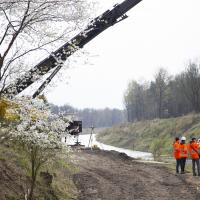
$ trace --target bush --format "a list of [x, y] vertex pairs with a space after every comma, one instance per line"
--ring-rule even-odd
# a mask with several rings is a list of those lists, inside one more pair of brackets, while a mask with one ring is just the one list
[[160, 160], [160, 157], [164, 148], [166, 141], [162, 139], [155, 139], [152, 143], [150, 147], [150, 149], [152, 153], [155, 160]]
[[[21, 157], [21, 164], [23, 164], [26, 169], [31, 180], [27, 195], [27, 200], [32, 200], [37, 178], [40, 170], [46, 165], [52, 162], [57, 162], [60, 155], [63, 151], [66, 153], [68, 152], [68, 147], [61, 142], [61, 137], [65, 132], [66, 127], [68, 121], [60, 118], [57, 116], [50, 113], [48, 105], [44, 103], [43, 99], [35, 99], [27, 98], [23, 97], [18, 99], [10, 100], [11, 105], [18, 105], [12, 108], [12, 113], [10, 108], [4, 109], [2, 113], [5, 117], [5, 114], [11, 112], [13, 116], [18, 116], [18, 120], [10, 124], [9, 128], [6, 129], [5, 136], [1, 136], [0, 141], [8, 141], [15, 149]], [[6, 135], [6, 140], [4, 139]]]

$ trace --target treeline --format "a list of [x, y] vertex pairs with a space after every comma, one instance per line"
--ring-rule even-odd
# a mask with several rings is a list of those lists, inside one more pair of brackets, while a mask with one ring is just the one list
[[92, 109], [88, 108], [84, 109], [78, 109], [74, 108], [71, 106], [67, 105], [61, 106], [51, 105], [52, 112], [56, 114], [69, 115], [74, 115], [80, 120], [82, 120], [83, 126], [84, 128], [88, 128], [92, 126], [97, 127], [110, 127], [112, 126], [126, 121], [126, 116], [125, 111], [117, 109], [111, 109], [107, 108], [103, 109]]
[[124, 103], [126, 108], [128, 121], [130, 122], [143, 120], [143, 119], [166, 118], [171, 117], [175, 117], [187, 114], [191, 112], [200, 112], [200, 66], [195, 63], [190, 63], [184, 71], [180, 73], [175, 76], [170, 76], [166, 70], [162, 68], [156, 73], [154, 79], [150, 82], [140, 83], [136, 81], [132, 81], [130, 82], [124, 95]]

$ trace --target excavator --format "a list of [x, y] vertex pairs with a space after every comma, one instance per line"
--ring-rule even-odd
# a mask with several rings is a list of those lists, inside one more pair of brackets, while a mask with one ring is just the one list
[[[17, 95], [49, 72], [51, 72], [50, 76], [45, 80], [32, 96], [34, 98], [38, 96], [45, 88], [49, 84], [53, 78], [63, 66], [64, 62], [74, 53], [85, 46], [88, 43], [101, 33], [110, 27], [118, 23], [127, 18], [126, 12], [133, 8], [135, 6], [143, 0], [125, 0], [119, 4], [114, 5], [114, 7], [110, 10], [108, 10], [91, 21], [84, 30], [77, 34], [77, 35], [53, 52], [47, 57], [40, 62], [13, 83], [9, 85], [4, 89], [3, 94], [8, 97], [12, 97]], [[75, 121], [68, 129], [78, 130], [76, 131], [72, 131], [73, 135], [79, 134], [82, 129], [82, 124], [80, 121], [78, 122]], [[78, 128], [73, 128], [78, 126]]]

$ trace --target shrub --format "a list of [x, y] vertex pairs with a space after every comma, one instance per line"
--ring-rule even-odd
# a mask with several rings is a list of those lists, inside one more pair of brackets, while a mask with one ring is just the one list
[[[68, 119], [62, 119], [55, 115], [52, 115], [47, 104], [41, 99], [34, 100], [30, 98], [23, 97], [10, 101], [12, 105], [18, 105], [12, 108], [12, 113], [14, 116], [18, 116], [18, 120], [13, 123], [9, 128], [5, 135], [7, 139], [15, 148], [20, 154], [26, 168], [29, 173], [31, 179], [31, 183], [27, 191], [28, 191], [27, 196], [28, 200], [32, 200], [35, 186], [38, 174], [41, 168], [45, 165], [53, 161], [57, 162], [58, 157], [63, 151], [67, 153], [68, 149], [61, 141], [61, 137], [64, 133], [67, 125]], [[5, 114], [7, 111], [9, 114], [9, 107], [7, 107]], [[2, 136], [0, 139], [1, 140], [5, 139]]]
[[150, 149], [152, 153], [155, 160], [159, 160], [162, 153], [162, 151], [165, 145], [166, 141], [162, 139], [155, 139], [154, 141], [153, 139], [152, 145], [151, 143]]

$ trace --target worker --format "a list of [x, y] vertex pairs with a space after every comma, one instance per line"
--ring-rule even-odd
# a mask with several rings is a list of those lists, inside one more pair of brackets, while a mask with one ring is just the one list
[[[200, 176], [200, 170], [199, 155], [200, 146], [197, 142], [197, 138], [194, 136], [192, 136], [191, 139], [189, 146], [189, 150], [192, 161], [192, 164], [193, 176], [197, 176], [196, 175]], [[196, 174], [195, 165], [197, 166], [197, 172]]]
[[179, 144], [180, 146], [180, 141], [179, 137], [175, 137], [175, 140], [173, 144], [173, 151], [174, 157], [176, 160], [176, 173], [179, 173], [179, 169], [181, 165], [180, 164], [180, 151]]
[[179, 147], [180, 149], [180, 160], [181, 170], [181, 174], [184, 174], [185, 172], [185, 168], [186, 160], [188, 156], [188, 149], [186, 143], [186, 137], [182, 136], [181, 139]]
[[200, 137], [197, 141], [198, 144], [200, 144]]

